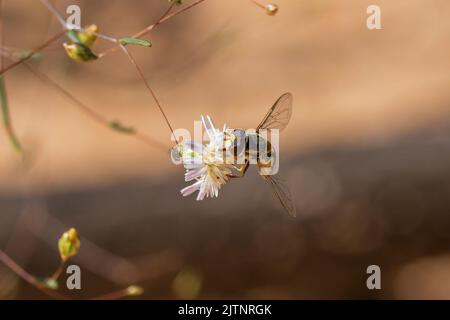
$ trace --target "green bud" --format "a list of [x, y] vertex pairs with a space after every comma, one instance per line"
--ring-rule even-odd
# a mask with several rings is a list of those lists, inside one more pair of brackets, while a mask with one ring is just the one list
[[94, 33], [98, 33], [98, 29], [97, 25], [93, 24], [85, 28], [83, 32], [78, 32], [77, 34], [77, 38], [78, 38], [80, 43], [88, 47], [91, 47], [97, 38], [97, 37]]
[[98, 58], [88, 47], [80, 43], [72, 43], [68, 42], [70, 43], [63, 43], [63, 45], [65, 49], [68, 56], [72, 59], [79, 62], [85, 62], [95, 60]]
[[78, 252], [80, 248], [80, 241], [79, 236], [76, 230], [77, 229], [72, 228], [67, 231], [63, 233], [58, 242], [58, 247], [61, 258], [64, 261], [66, 261], [71, 257], [75, 256]]

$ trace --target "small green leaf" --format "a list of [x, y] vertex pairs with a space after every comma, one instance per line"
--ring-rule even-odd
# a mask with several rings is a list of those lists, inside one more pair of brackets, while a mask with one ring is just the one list
[[135, 134], [136, 132], [134, 128], [125, 126], [120, 123], [119, 121], [113, 121], [109, 123], [110, 128], [114, 130], [118, 131], [122, 133], [131, 134]]
[[152, 45], [150, 41], [142, 39], [137, 38], [125, 37], [126, 38], [121, 38], [117, 41], [122, 44], [126, 44], [137, 45], [145, 47], [151, 47]]

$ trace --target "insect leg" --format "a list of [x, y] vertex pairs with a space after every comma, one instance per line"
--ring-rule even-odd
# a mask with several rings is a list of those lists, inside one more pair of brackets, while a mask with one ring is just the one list
[[239, 167], [232, 165], [232, 167], [239, 173], [237, 174], [229, 175], [230, 178], [240, 178], [244, 177], [245, 174], [249, 167], [249, 162], [247, 159], [244, 164]]

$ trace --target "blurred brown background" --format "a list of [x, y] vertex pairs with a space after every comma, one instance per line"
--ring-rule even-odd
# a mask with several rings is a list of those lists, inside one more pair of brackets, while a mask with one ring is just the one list
[[[58, 263], [56, 240], [69, 225], [77, 228], [82, 236], [82, 250], [74, 260], [82, 269], [82, 291], [64, 293], [74, 298], [88, 298], [133, 284], [143, 285], [145, 299], [202, 298], [294, 298], [450, 298], [450, 45], [450, 3], [445, 0], [416, 0], [378, 1], [354, 0], [276, 1], [281, 11], [274, 17], [266, 16], [262, 10], [247, 0], [207, 1], [159, 26], [146, 37], [154, 43], [150, 49], [136, 47], [131, 50], [160, 99], [174, 127], [191, 129], [201, 114], [210, 114], [218, 126], [255, 127], [278, 96], [288, 90], [294, 94], [294, 115], [288, 128], [281, 136], [282, 173], [292, 183], [299, 217], [295, 220], [287, 216], [272, 197], [270, 189], [253, 171], [244, 179], [230, 182], [222, 189], [218, 199], [196, 202], [194, 197], [182, 198], [178, 191], [185, 186], [182, 168], [172, 165], [167, 154], [97, 124], [74, 107], [71, 102], [20, 67], [7, 73], [6, 79], [14, 125], [26, 152], [23, 160], [14, 152], [5, 134], [0, 134], [0, 246], [27, 270], [34, 275], [50, 275]], [[138, 129], [171, 148], [169, 132], [155, 104], [124, 55], [118, 51], [90, 64], [78, 64], [66, 57], [59, 41], [46, 50], [36, 66], [81, 100], [112, 120], [117, 119]], [[84, 1], [55, 1], [60, 13], [70, 4], [81, 5], [83, 25], [98, 23], [101, 32], [117, 37], [127, 36], [156, 21], [168, 6], [166, 0], [88, 0]], [[59, 31], [59, 25], [37, 0], [4, 1], [5, 43], [9, 47], [32, 48]], [[0, 298], [47, 298], [1, 265], [0, 270]], [[369, 31], [366, 27], [366, 7], [377, 3], [382, 9], [382, 30]], [[369, 291], [366, 287], [366, 268], [375, 263], [382, 269], [382, 290]], [[94, 46], [95, 53], [111, 47], [110, 43], [99, 41]]]

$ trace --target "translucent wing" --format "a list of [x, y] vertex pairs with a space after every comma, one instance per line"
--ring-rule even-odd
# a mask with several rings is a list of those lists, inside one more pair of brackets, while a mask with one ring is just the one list
[[286, 127], [291, 117], [292, 111], [292, 107], [293, 97], [291, 93], [286, 93], [279, 97], [278, 99], [270, 109], [259, 126], [257, 127], [256, 131], [259, 131], [261, 129], [278, 129], [281, 131]]
[[289, 187], [285, 181], [281, 179], [278, 175], [265, 175], [267, 176], [262, 176], [271, 186], [274, 194], [280, 202], [284, 208], [291, 216], [296, 217], [296, 209], [293, 200], [292, 194]]

